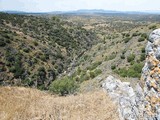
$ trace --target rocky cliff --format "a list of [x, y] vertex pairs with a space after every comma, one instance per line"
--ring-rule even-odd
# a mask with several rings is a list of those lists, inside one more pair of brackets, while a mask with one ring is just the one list
[[148, 118], [150, 120], [150, 119], [157, 120], [157, 119], [160, 120], [160, 29], [156, 29], [158, 30], [155, 30], [150, 34], [147, 46], [146, 47], [146, 62], [144, 67], [142, 71], [142, 76], [141, 81], [143, 81], [142, 83], [142, 87], [144, 91], [144, 108], [145, 106], [144, 113], [144, 118]]
[[108, 93], [111, 97], [117, 104], [119, 108], [118, 110], [120, 114], [120, 119], [123, 120], [160, 120], [160, 29], [156, 29], [158, 30], [155, 30], [150, 34], [146, 48], [146, 62], [142, 70], [142, 74], [140, 83], [138, 83], [135, 89], [132, 88], [128, 82], [122, 82], [112, 76], [110, 76], [106, 79], [102, 85], [102, 86]]

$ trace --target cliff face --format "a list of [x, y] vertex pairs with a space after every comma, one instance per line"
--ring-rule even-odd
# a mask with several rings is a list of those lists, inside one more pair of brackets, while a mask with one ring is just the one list
[[142, 70], [142, 73], [141, 82], [136, 85], [135, 91], [130, 85], [130, 83], [122, 82], [114, 77], [110, 76], [106, 79], [102, 85], [102, 86], [116, 103], [117, 103], [120, 116], [120, 120], [160, 120], [160, 29], [156, 29], [158, 30], [155, 30], [150, 34], [146, 48], [146, 62]]
[[143, 67], [141, 80], [142, 82], [143, 80], [142, 85], [144, 92], [144, 118], [146, 118], [156, 120], [160, 120], [160, 29], [156, 29], [158, 30], [155, 30], [150, 34], [147, 46], [146, 47], [146, 62], [144, 67]]

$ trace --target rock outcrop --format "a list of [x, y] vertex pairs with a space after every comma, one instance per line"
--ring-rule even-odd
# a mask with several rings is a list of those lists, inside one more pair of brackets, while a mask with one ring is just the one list
[[107, 77], [107, 78], [102, 85], [102, 86], [108, 93], [111, 97], [118, 105], [118, 110], [120, 114], [120, 120], [160, 120], [160, 29], [156, 29], [158, 30], [155, 30], [150, 34], [148, 42], [146, 48], [146, 62], [142, 70], [142, 74], [140, 83], [138, 83], [135, 89], [135, 91], [130, 85], [130, 83], [124, 82], [122, 82], [112, 76]]
[[139, 120], [144, 117], [142, 117], [143, 105], [142, 106], [143, 100], [143, 92], [142, 88], [138, 85], [136, 87], [137, 91], [134, 91], [132, 87], [131, 87], [129, 82], [122, 82], [118, 79], [117, 79], [112, 76], [108, 76], [107, 78], [102, 85], [102, 86], [107, 92], [112, 99], [116, 102], [118, 106], [119, 116], [120, 120]]
[[142, 83], [142, 87], [144, 91], [144, 118], [150, 120], [160, 120], [160, 29], [156, 29], [158, 30], [155, 30], [150, 34], [147, 46], [146, 47], [146, 62], [144, 67], [142, 71], [142, 75], [141, 79]]
[[119, 116], [121, 120], [127, 119], [129, 120], [133, 120], [137, 118], [136, 116], [137, 116], [133, 110], [132, 112], [132, 107], [135, 106], [135, 92], [134, 92], [132, 87], [130, 87], [129, 83], [125, 82], [126, 83], [123, 83], [119, 80], [115, 78], [112, 76], [108, 76], [106, 80], [104, 82], [102, 86], [108, 93], [111, 98], [118, 104], [118, 110], [120, 114], [120, 116]]

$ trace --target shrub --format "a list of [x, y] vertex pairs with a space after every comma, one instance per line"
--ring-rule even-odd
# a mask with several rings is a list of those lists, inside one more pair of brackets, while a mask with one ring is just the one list
[[142, 53], [145, 53], [145, 48], [144, 46], [141, 50]]
[[138, 42], [146, 41], [145, 40], [145, 38], [144, 37], [140, 37], [138, 40]]
[[74, 80], [67, 77], [64, 78], [60, 80], [56, 80], [52, 82], [52, 85], [51, 83], [49, 90], [50, 88], [50, 92], [51, 91], [62, 96], [66, 95], [67, 94], [72, 94], [77, 90], [78, 86]]
[[122, 77], [127, 77], [127, 72], [126, 68], [122, 68], [114, 71]]
[[34, 85], [34, 81], [30, 79], [25, 78], [27, 79], [22, 80], [22, 83], [27, 86], [31, 86]]
[[132, 37], [139, 36], [141, 34], [137, 32], [136, 32], [132, 34]]
[[97, 69], [94, 71], [96, 75], [97, 76], [102, 73], [101, 69]]
[[105, 57], [105, 61], [107, 61], [112, 60], [116, 58], [116, 54], [114, 53], [113, 53], [110, 55]]
[[40, 57], [40, 58], [42, 61], [46, 61], [47, 59], [47, 58], [43, 53]]
[[6, 45], [6, 43], [5, 42], [0, 40], [0, 47], [5, 47]]
[[121, 57], [121, 59], [125, 59], [125, 55], [123, 54], [119, 57]]
[[146, 33], [142, 33], [141, 36], [142, 37], [146, 39], [148, 38], [148, 35]]
[[90, 71], [90, 76], [92, 79], [96, 76], [95, 75], [94, 71]]
[[116, 67], [117, 66], [113, 65], [111, 67], [112, 70], [116, 69]]
[[19, 62], [16, 62], [14, 66], [15, 67], [14, 70], [15, 68], [14, 74], [15, 78], [17, 78], [21, 77], [23, 72], [24, 72], [24, 70]]
[[122, 77], [127, 77], [140, 78], [141, 74], [141, 72], [143, 65], [142, 63], [134, 63], [134, 64], [127, 69], [128, 68], [122, 68], [118, 70], [116, 70], [114, 71]]
[[24, 48], [23, 51], [27, 53], [31, 52], [30, 51], [30, 49], [28, 48]]
[[127, 43], [129, 42], [131, 38], [129, 37], [128, 37], [124, 39], [124, 42]]
[[145, 54], [146, 53], [142, 53], [140, 57], [140, 61], [144, 61], [146, 57]]
[[86, 67], [88, 68], [86, 69], [91, 71], [98, 67], [101, 63], [102, 65], [102, 62], [100, 61], [96, 62], [95, 62], [90, 65], [92, 66]]
[[127, 61], [130, 62], [134, 60], [135, 59], [135, 55], [133, 54], [131, 54], [127, 57]]
[[81, 83], [85, 81], [90, 79], [90, 76], [89, 75], [85, 73], [81, 73], [79, 81]]
[[36, 46], [38, 46], [38, 42], [34, 41], [33, 44]]
[[157, 26], [155, 25], [151, 25], [153, 26], [149, 26], [149, 30], [150, 29], [154, 30], [157, 29]]
[[14, 73], [16, 71], [14, 66], [13, 66], [9, 68], [9, 71]]
[[128, 37], [131, 35], [128, 33], [127, 32], [125, 36]]
[[95, 70], [90, 72], [90, 76], [92, 79], [96, 77], [97, 76], [103, 72], [99, 69], [97, 69]]
[[4, 66], [0, 66], [0, 72], [6, 71], [6, 67], [3, 65]]

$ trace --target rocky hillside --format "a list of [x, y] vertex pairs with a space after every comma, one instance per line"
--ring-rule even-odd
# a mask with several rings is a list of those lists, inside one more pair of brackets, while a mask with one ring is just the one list
[[90, 49], [93, 44], [97, 42], [97, 38], [94, 33], [86, 30], [81, 27], [73, 25], [71, 22], [67, 22], [62, 20], [57, 17], [48, 18], [32, 16], [16, 15], [0, 13], [0, 57], [1, 55], [0, 62], [0, 85], [11, 85], [32, 86], [37, 87], [40, 89], [47, 89], [51, 82], [56, 79], [56, 76], [63, 72], [67, 70], [69, 65], [79, 56], [85, 52], [86, 50]]
[[118, 103], [118, 111], [119, 109], [120, 120], [160, 120], [160, 70], [160, 66], [159, 68], [160, 60], [160, 48], [159, 50], [160, 44], [160, 29], [156, 29], [150, 34], [146, 48], [146, 61], [144, 66], [142, 70], [141, 80], [137, 85], [135, 89], [132, 88], [128, 82], [122, 82], [112, 76], [107, 77], [102, 86], [109, 94], [112, 98], [112, 99]]
[[[87, 51], [78, 59], [74, 63], [78, 66], [72, 67], [69, 66], [72, 70], [67, 71], [63, 76], [70, 76], [69, 79], [80, 81], [80, 86], [78, 86], [80, 91], [90, 91], [100, 86], [102, 80], [106, 79], [110, 75], [111, 75], [124, 81], [132, 83], [130, 85], [134, 87], [136, 86], [140, 79], [142, 69], [145, 63], [145, 48], [150, 32], [159, 27], [160, 27], [160, 24], [157, 16], [147, 15], [149, 19], [142, 15], [141, 17], [137, 15], [133, 15], [128, 17], [128, 15], [121, 16], [103, 15], [105, 16], [99, 15], [88, 16], [86, 15], [62, 16], [61, 18], [74, 23], [72, 24], [80, 25], [87, 30], [94, 31], [97, 35], [100, 40], [98, 43], [92, 46], [91, 50]], [[57, 79], [59, 79], [64, 81], [63, 77]], [[55, 86], [56, 82], [52, 85]], [[54, 89], [51, 90], [55, 91]]]
[[91, 91], [101, 86], [101, 81], [105, 79], [109, 75], [111, 75], [119, 78], [123, 81], [130, 81], [133, 88], [140, 79], [142, 68], [145, 62], [145, 47], [150, 32], [155, 29], [160, 27], [159, 16], [155, 15], [141, 15], [143, 16], [135, 15], [116, 15], [112, 14], [106, 15], [58, 15], [60, 16], [45, 15], [37, 16], [13, 15], [1, 13], [1, 34], [0, 38], [3, 40], [0, 42], [1, 47], [0, 72], [0, 85], [15, 85], [36, 87], [40, 89], [48, 89], [61, 95], [71, 94], [82, 91]]

